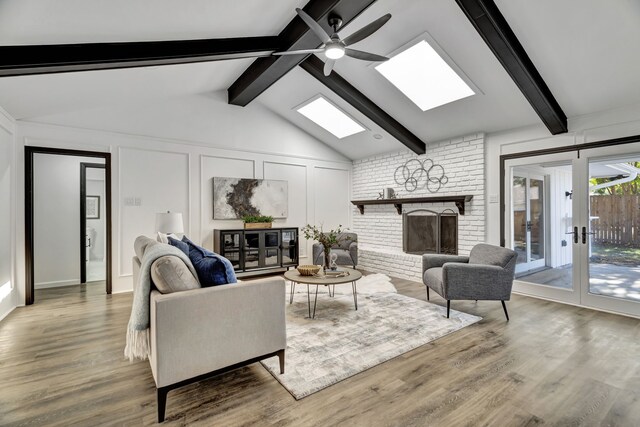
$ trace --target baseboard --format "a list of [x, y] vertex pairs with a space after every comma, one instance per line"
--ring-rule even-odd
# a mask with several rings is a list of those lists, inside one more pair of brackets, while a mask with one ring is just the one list
[[[0, 299], [0, 322], [16, 308], [15, 301], [15, 289], [10, 289], [9, 293], [3, 292], [4, 297]], [[8, 285], [4, 285], [1, 289]]]
[[17, 307], [13, 306], [11, 308], [4, 313], [0, 313], [0, 322], [10, 314], [10, 313]]
[[77, 279], [71, 279], [73, 280], [69, 280], [55, 281], [47, 282], [35, 283], [34, 288], [37, 289], [42, 289], [60, 287], [74, 285], [79, 285], [81, 280]]
[[543, 300], [566, 305], [602, 312], [636, 319], [640, 319], [640, 317], [630, 314], [622, 312], [618, 312], [595, 307], [578, 304], [541, 296], [520, 292], [512, 291], [512, 294]]

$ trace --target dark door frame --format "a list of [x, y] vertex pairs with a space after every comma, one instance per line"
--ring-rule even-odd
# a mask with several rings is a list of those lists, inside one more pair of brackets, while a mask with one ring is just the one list
[[537, 156], [542, 155], [577, 151], [579, 158], [581, 149], [582, 150], [640, 142], [640, 135], [633, 135], [631, 136], [575, 145], [557, 147], [546, 149], [508, 154], [500, 156], [500, 243], [501, 247], [506, 247], [505, 224], [505, 209], [506, 211], [505, 200], [506, 196], [504, 191], [506, 179], [505, 163], [507, 160]]
[[[82, 162], [80, 165], [80, 256], [81, 266], [80, 283], [86, 283], [86, 225], [87, 221], [86, 214], [86, 199], [87, 195], [86, 184], [86, 171], [88, 168], [101, 169], [106, 169], [105, 164], [97, 163], [88, 163]], [[106, 173], [105, 175], [105, 186], [106, 184]]]
[[106, 293], [111, 295], [112, 289], [112, 212], [111, 163], [111, 153], [45, 147], [25, 146], [25, 157], [25, 304], [30, 305], [34, 303], [34, 171], [33, 166], [35, 154], [45, 154], [100, 158], [104, 159], [105, 175], [106, 231]]

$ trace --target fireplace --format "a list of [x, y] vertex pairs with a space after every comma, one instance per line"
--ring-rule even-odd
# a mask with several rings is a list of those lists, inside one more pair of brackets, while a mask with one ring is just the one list
[[405, 253], [416, 254], [435, 253], [433, 254], [458, 254], [458, 215], [452, 210], [448, 209], [440, 213], [425, 209], [411, 211], [403, 214], [403, 250]]

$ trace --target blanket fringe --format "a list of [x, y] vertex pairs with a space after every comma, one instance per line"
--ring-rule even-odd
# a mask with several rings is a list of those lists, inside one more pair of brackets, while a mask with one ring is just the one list
[[124, 351], [124, 355], [131, 363], [135, 359], [146, 360], [148, 357], [150, 348], [149, 339], [149, 329], [138, 330], [127, 328], [126, 345]]

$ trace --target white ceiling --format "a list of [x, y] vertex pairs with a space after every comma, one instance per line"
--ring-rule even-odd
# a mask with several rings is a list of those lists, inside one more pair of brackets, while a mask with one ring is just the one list
[[[378, 32], [353, 47], [386, 55], [427, 32], [481, 92], [477, 95], [423, 112], [379, 74], [371, 63], [348, 58], [338, 61], [336, 71], [420, 138], [429, 142], [480, 132], [492, 132], [540, 123], [536, 114], [453, 0], [379, 0], [340, 33], [344, 37], [389, 11], [394, 17]], [[495, 0], [568, 117], [640, 103], [640, 56], [636, 52], [640, 38], [640, 2], [633, 0], [606, 2], [599, 0]], [[294, 8], [305, 5], [306, 0], [249, 0], [235, 1], [191, 0], [187, 2], [163, 0], [0, 0], [0, 45], [213, 38], [277, 34], [294, 16]], [[251, 59], [156, 67], [19, 77], [0, 78], [0, 105], [17, 119], [59, 115], [99, 108], [166, 102], [177, 96], [210, 93], [226, 89], [251, 63]], [[354, 159], [405, 147], [298, 67], [260, 96], [257, 101], [336, 150]], [[367, 127], [366, 132], [339, 140], [293, 110], [296, 106], [321, 92]], [[375, 133], [382, 135], [382, 140], [372, 139]]]
[[141, 104], [145, 102], [156, 102], [176, 96], [188, 94], [207, 93], [225, 89], [241, 74], [253, 59], [237, 59], [233, 60], [163, 66], [84, 72], [66, 73], [0, 78], [0, 106], [4, 107], [15, 119], [35, 119], [42, 116], [116, 105]]
[[535, 0], [495, 0], [498, 6], [531, 59], [568, 117], [576, 116], [640, 103], [640, 1], [636, 0]]
[[0, 45], [25, 44], [42, 44], [195, 39], [277, 35], [295, 15], [294, 9], [305, 5], [307, 0], [239, 0], [233, 1], [209, 0], [0, 0]]
[[[353, 47], [357, 49], [385, 55], [389, 54], [427, 31], [471, 80], [483, 93], [424, 112], [385, 79], [370, 62], [346, 58], [338, 61], [334, 70], [425, 142], [434, 141], [481, 132], [490, 132], [538, 123], [539, 119], [515, 85], [472, 26], [455, 2], [448, 0], [415, 1], [399, 0], [379, 0], [340, 33], [344, 37], [386, 13], [392, 13], [392, 19], [378, 32]], [[290, 84], [276, 84], [258, 99], [277, 110], [298, 126], [311, 132], [314, 125], [309, 125], [307, 119], [298, 114], [282, 113], [318, 93], [318, 85], [312, 77], [288, 77]], [[357, 158], [376, 154], [379, 148], [371, 143], [371, 134], [380, 132], [375, 130], [365, 135], [360, 134], [353, 137]], [[345, 148], [338, 148], [337, 141], [329, 137], [320, 138], [348, 155]], [[331, 99], [337, 102], [337, 97], [332, 94]], [[397, 149], [403, 146], [395, 142]]]
[[[296, 67], [259, 97], [259, 101], [273, 111], [349, 158], [356, 159], [401, 149], [403, 145], [373, 122], [301, 68]], [[296, 107], [320, 93], [364, 126], [368, 130], [340, 139], [336, 137], [296, 111]], [[373, 138], [374, 133], [383, 136], [380, 140]]]

